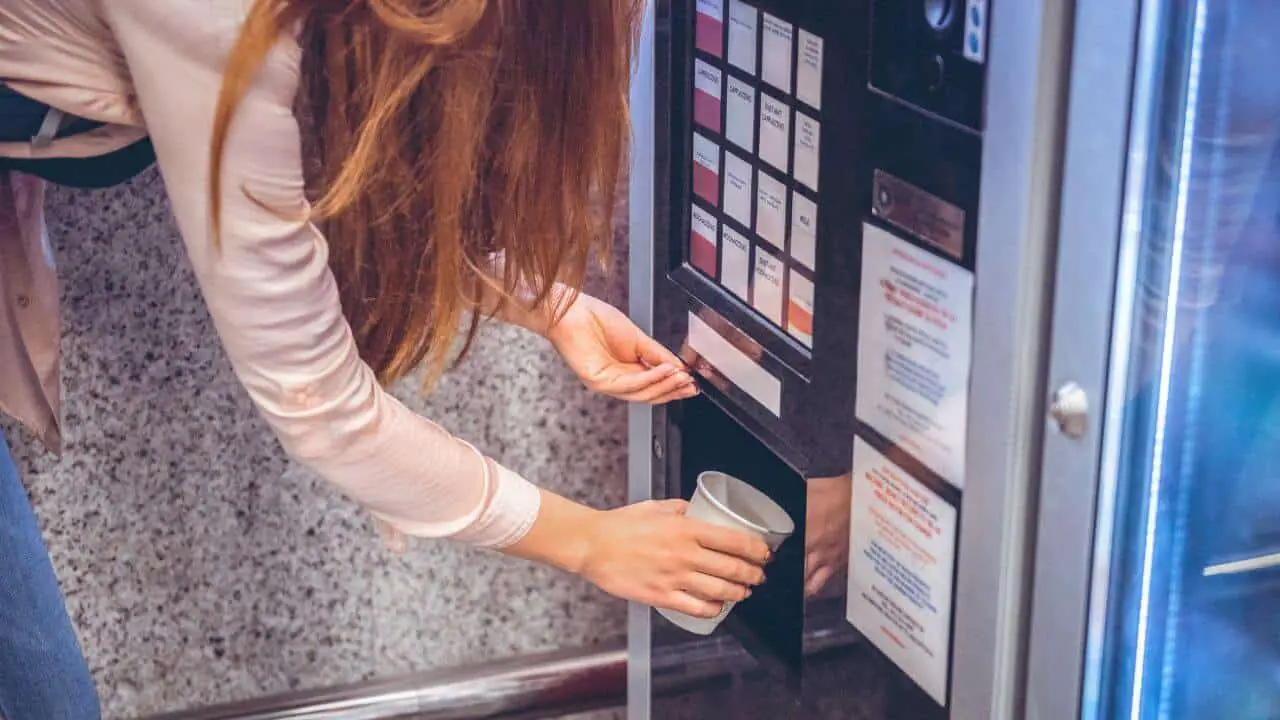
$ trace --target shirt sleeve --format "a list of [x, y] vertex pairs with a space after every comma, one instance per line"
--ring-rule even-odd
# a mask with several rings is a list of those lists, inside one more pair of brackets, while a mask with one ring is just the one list
[[233, 121], [224, 162], [221, 249], [213, 248], [209, 196], [209, 160], [214, 111], [222, 81], [221, 66], [238, 33], [245, 3], [232, 0], [178, 0], [163, 3], [117, 0], [102, 5], [120, 47], [153, 143], [175, 215], [215, 326], [237, 375], [290, 456], [314, 470], [381, 519], [407, 535], [449, 538], [480, 546], [503, 547], [522, 538], [540, 510], [538, 489], [432, 422], [411, 411], [380, 387], [372, 370], [359, 358], [352, 331], [342, 312], [336, 282], [328, 266], [327, 240], [307, 219], [300, 128], [292, 109], [299, 81], [300, 53], [296, 41], [285, 40], [261, 70]]

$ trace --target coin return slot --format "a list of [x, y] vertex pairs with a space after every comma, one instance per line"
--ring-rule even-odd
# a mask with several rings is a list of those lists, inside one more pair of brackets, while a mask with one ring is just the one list
[[957, 0], [924, 0], [923, 7], [924, 17], [929, 26], [936, 31], [941, 32], [949, 28], [955, 19], [957, 12]]

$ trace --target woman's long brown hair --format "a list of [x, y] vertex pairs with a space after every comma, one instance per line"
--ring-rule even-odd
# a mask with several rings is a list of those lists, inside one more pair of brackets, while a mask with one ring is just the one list
[[[429, 383], [445, 368], [463, 322], [468, 323], [460, 358], [470, 346], [480, 321], [483, 294], [559, 312], [550, 290], [556, 281], [579, 289], [593, 253], [605, 258], [611, 238], [613, 202], [624, 166], [629, 136], [627, 92], [641, 0], [256, 0], [229, 59], [215, 121], [211, 171], [211, 197], [215, 236], [219, 227], [224, 152], [230, 124], [259, 67], [283, 35], [300, 31], [304, 72], [298, 112], [305, 122], [314, 219], [323, 225], [331, 248], [330, 263], [363, 358], [386, 384], [425, 364]], [[506, 271], [493, 278], [490, 258], [500, 251]]]

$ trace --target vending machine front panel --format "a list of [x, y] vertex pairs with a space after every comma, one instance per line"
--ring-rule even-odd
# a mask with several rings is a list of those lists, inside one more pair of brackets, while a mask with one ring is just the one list
[[[951, 717], [1002, 702], [998, 649], [1016, 644], [1009, 629], [985, 617], [992, 607], [1019, 603], [1017, 572], [987, 580], [1009, 552], [1026, 492], [1003, 451], [1021, 407], [1007, 399], [1036, 358], [1018, 349], [1035, 337], [992, 297], [1027, 297], [1026, 309], [1039, 306], [1009, 258], [1043, 259], [1043, 236], [1011, 229], [1031, 211], [1052, 206], [1031, 170], [1053, 166], [1036, 158], [1014, 163], [1020, 140], [1037, 131], [1053, 136], [1052, 103], [1037, 103], [1035, 93], [1054, 90], [1018, 71], [1000, 77], [1000, 116], [990, 118], [986, 66], [999, 56], [1012, 69], [1025, 57], [1036, 68], [1062, 59], [1042, 38], [999, 45], [989, 36], [986, 0], [665, 0], [653, 10], [652, 161], [652, 240], [643, 259], [652, 333], [693, 369], [701, 396], [643, 413], [650, 435], [634, 434], [632, 447], [646, 453], [649, 496], [691, 498], [702, 471], [726, 472], [768, 495], [796, 524], [752, 598], [734, 608], [715, 635], [751, 652], [761, 673], [730, 692], [733, 717]], [[652, 614], [645, 616], [645, 647], [653, 654], [697, 643], [682, 631]], [[1028, 37], [1043, 23], [1044, 3], [1004, 10], [1006, 27]], [[980, 217], [995, 239], [979, 242]], [[975, 416], [990, 433], [974, 437]]]

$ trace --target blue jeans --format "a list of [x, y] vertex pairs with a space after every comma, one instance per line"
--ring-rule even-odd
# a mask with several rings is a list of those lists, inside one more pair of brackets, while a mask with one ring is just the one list
[[98, 697], [71, 623], [39, 529], [2, 433], [0, 433], [0, 715], [6, 720], [97, 720], [101, 717]]

